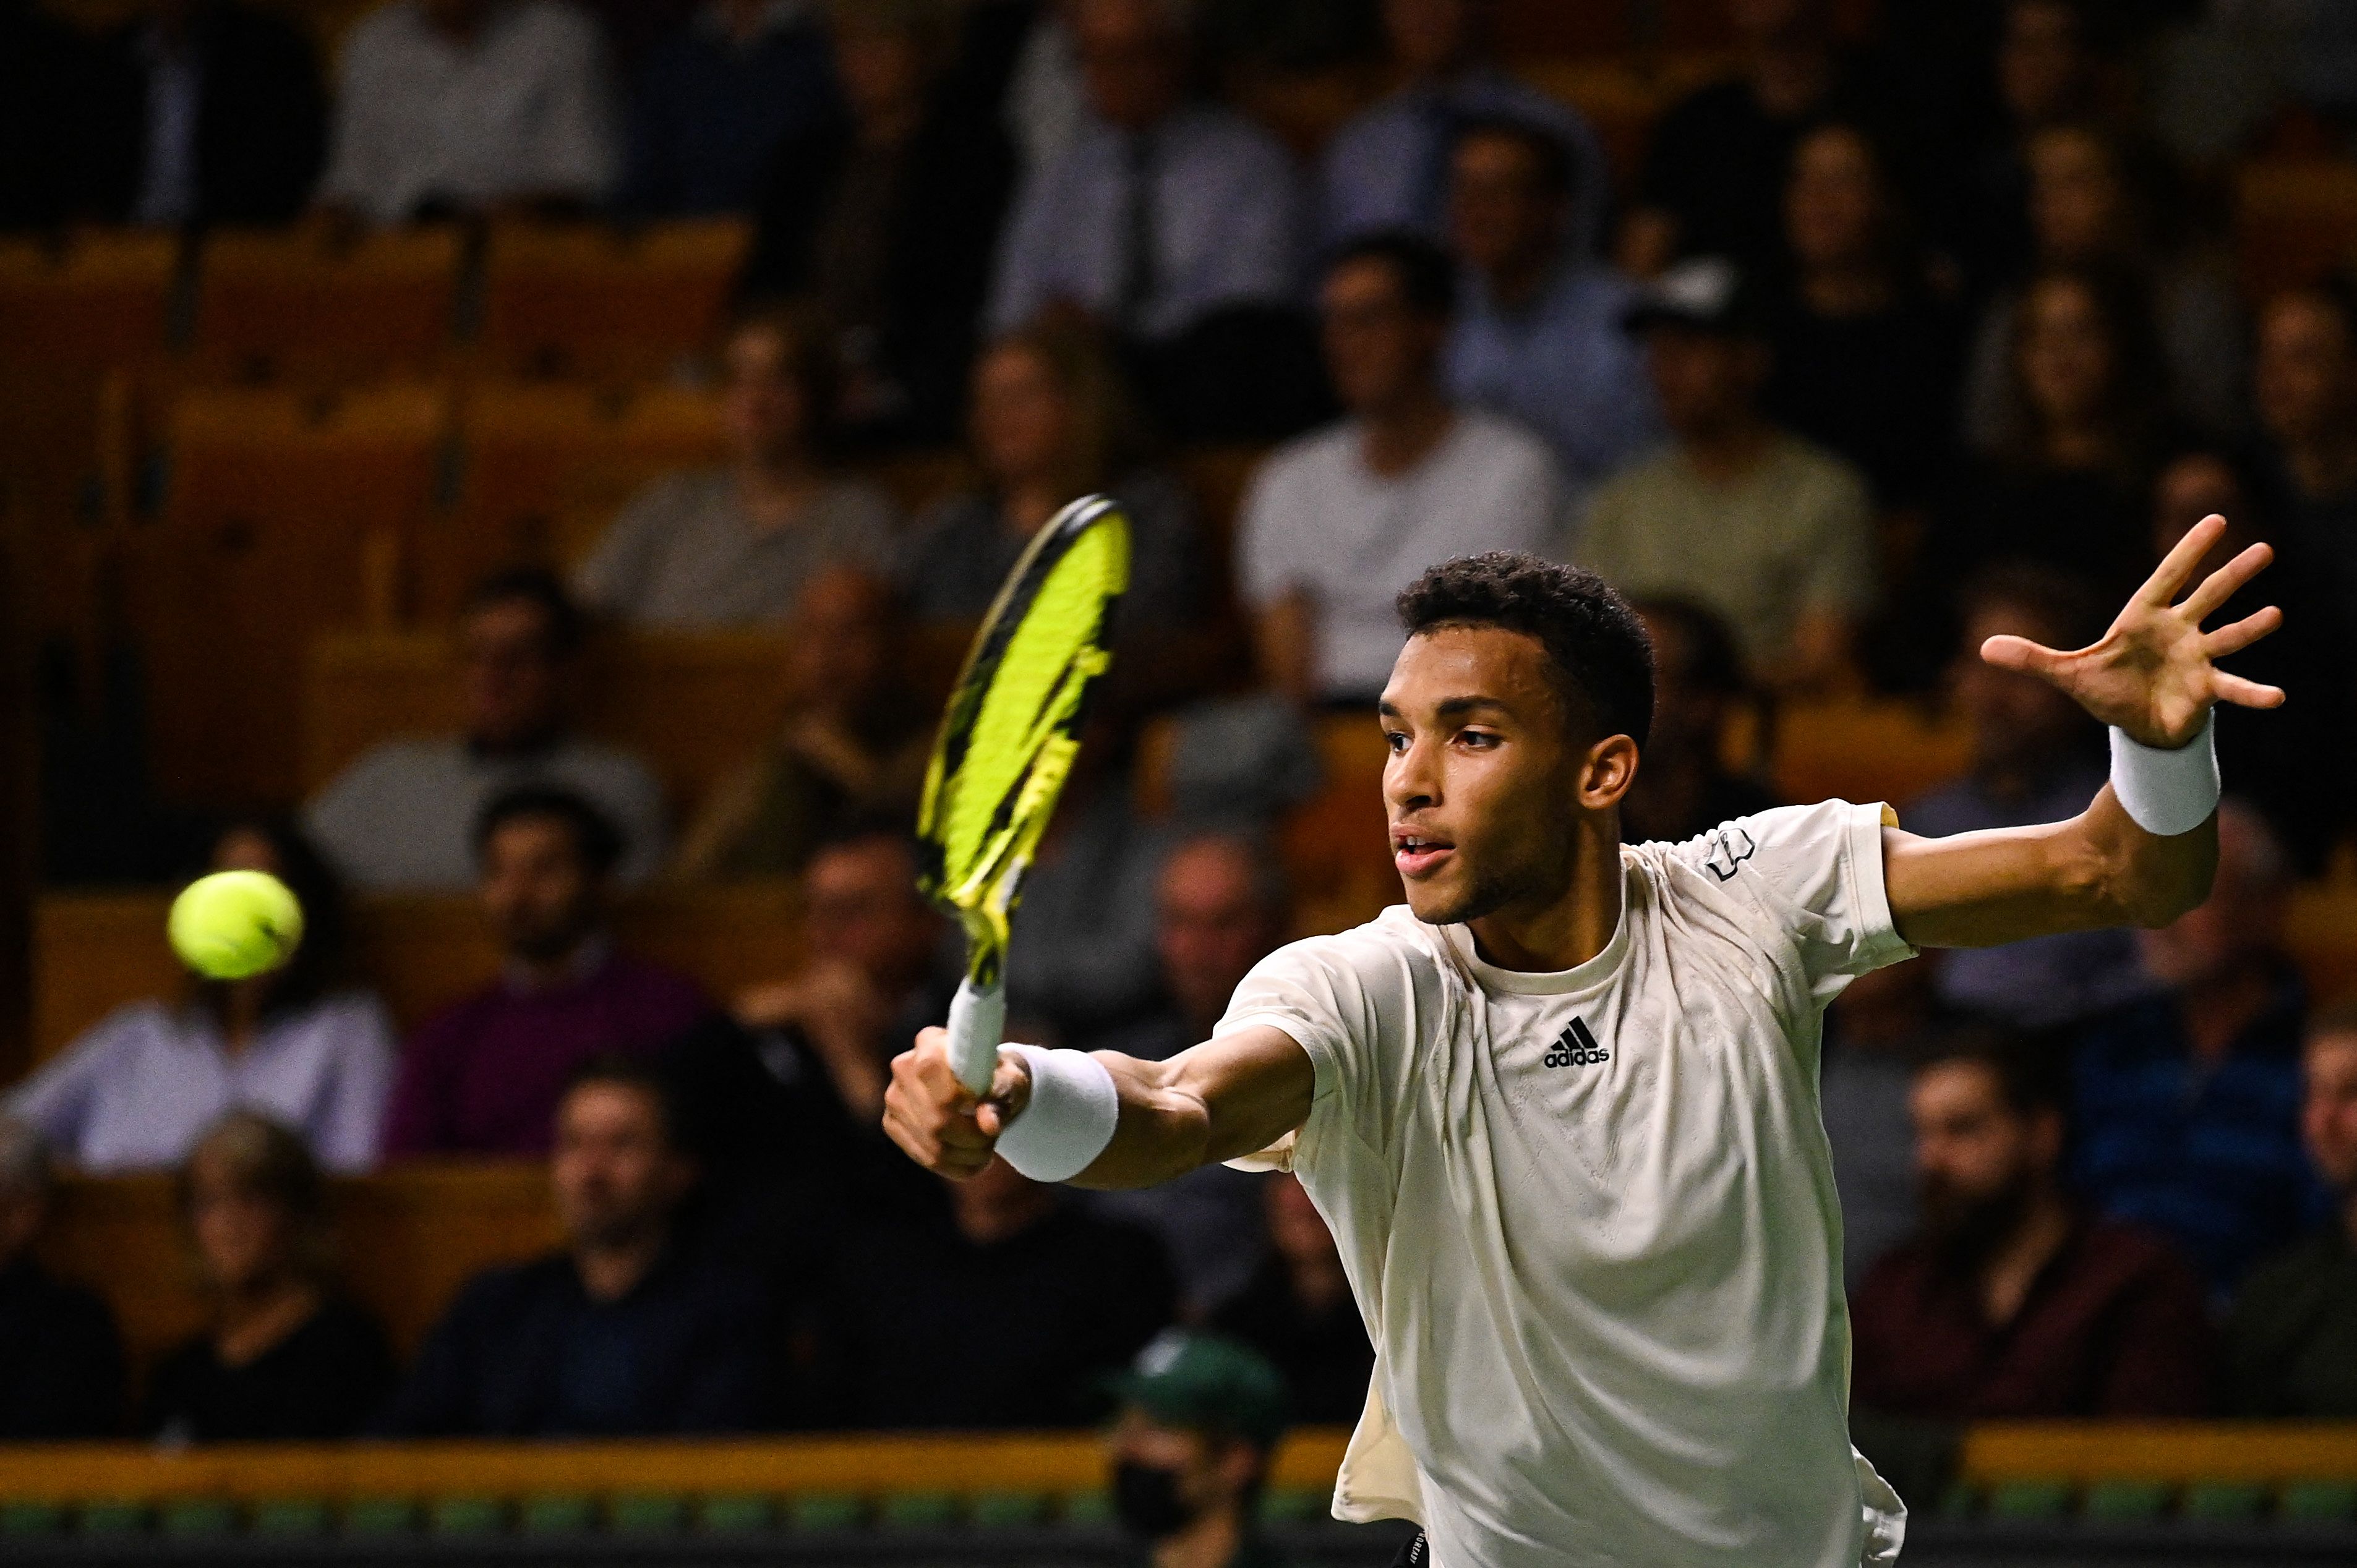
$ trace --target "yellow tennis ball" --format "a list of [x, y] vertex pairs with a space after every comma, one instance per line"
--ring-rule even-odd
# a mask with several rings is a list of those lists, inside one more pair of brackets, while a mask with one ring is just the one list
[[236, 870], [208, 875], [188, 886], [174, 901], [167, 921], [167, 935], [174, 950], [193, 971], [218, 981], [242, 979], [276, 967], [291, 956], [300, 942], [304, 926], [302, 909], [291, 891], [276, 877], [258, 871]]

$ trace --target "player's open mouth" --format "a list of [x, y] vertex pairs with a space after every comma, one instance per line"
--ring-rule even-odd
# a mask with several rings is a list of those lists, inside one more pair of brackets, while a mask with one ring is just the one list
[[1395, 829], [1392, 834], [1395, 865], [1404, 877], [1415, 878], [1431, 874], [1455, 847], [1451, 843], [1428, 835]]

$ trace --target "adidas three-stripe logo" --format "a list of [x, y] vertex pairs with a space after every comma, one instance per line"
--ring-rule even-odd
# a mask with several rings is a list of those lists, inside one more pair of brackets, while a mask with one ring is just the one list
[[1544, 1058], [1543, 1065], [1548, 1068], [1600, 1065], [1609, 1061], [1609, 1053], [1600, 1047], [1582, 1019], [1575, 1017]]

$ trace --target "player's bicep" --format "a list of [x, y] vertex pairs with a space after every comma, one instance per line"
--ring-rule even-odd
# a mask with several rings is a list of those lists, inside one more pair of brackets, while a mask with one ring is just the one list
[[2076, 821], [1925, 838], [1886, 826], [1881, 832], [1885, 885], [1895, 927], [1907, 942], [1919, 947], [1982, 947], [2107, 924], [2113, 917], [2104, 902], [2098, 862], [2086, 853]]

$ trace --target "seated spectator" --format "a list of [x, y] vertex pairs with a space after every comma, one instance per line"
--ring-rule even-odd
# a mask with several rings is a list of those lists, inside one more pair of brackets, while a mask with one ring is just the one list
[[777, 148], [833, 121], [841, 110], [826, 37], [802, 4], [780, 5], [772, 0], [707, 0], [653, 45], [637, 69], [631, 101], [622, 200], [634, 211], [657, 216], [743, 212], [752, 209]]
[[232, 827], [215, 842], [209, 870], [264, 870], [285, 881], [306, 912], [306, 931], [295, 955], [281, 968], [233, 983], [188, 977], [179, 995], [129, 1003], [102, 1019], [9, 1094], [7, 1113], [38, 1126], [66, 1161], [88, 1172], [168, 1169], [184, 1160], [207, 1127], [231, 1108], [252, 1108], [298, 1130], [329, 1168], [362, 1172], [377, 1164], [385, 1105], [395, 1070], [393, 1027], [375, 994], [356, 987], [350, 976], [342, 893], [316, 850], [283, 822], [253, 822]]
[[1641, 775], [1620, 803], [1623, 842], [1684, 842], [1730, 820], [1766, 810], [1778, 802], [1756, 779], [1734, 772], [1725, 765], [1724, 744], [1729, 720], [1750, 694], [1739, 655], [1727, 625], [1711, 611], [1689, 601], [1654, 598], [1635, 605], [1651, 636], [1655, 661], [1655, 703]]
[[2257, 812], [2231, 797], [2218, 809], [2218, 866], [2211, 897], [2168, 927], [2137, 933], [2145, 965], [2162, 988], [2161, 994], [2097, 1019], [2080, 1035], [2073, 1048], [2074, 1177], [2078, 1188], [2101, 1212], [2166, 1233], [2194, 1261], [2215, 1291], [2230, 1290], [2254, 1259], [2296, 1236], [2318, 1197], [2298, 1138], [2299, 1046], [2306, 994], [2284, 943], [2285, 905], [2291, 877], [2282, 849]]
[[1495, 118], [1517, 122], [1548, 139], [1567, 202], [1557, 236], [1567, 256], [1583, 260], [1593, 257], [1610, 189], [1610, 170], [1591, 126], [1573, 106], [1501, 70], [1490, 55], [1491, 0], [1384, 0], [1380, 11], [1386, 50], [1398, 86], [1342, 125], [1327, 144], [1320, 164], [1322, 240], [1330, 248], [1371, 233], [1406, 229], [1440, 241], [1448, 229], [1447, 197], [1452, 150], [1461, 125]]
[[34, 1126], [9, 1117], [0, 1117], [0, 1442], [31, 1442], [116, 1436], [124, 1412], [124, 1353], [112, 1312], [96, 1294], [53, 1278], [35, 1258], [33, 1250], [48, 1219], [52, 1174], [47, 1145]]
[[[1966, 776], [1907, 804], [1900, 814], [1909, 832], [1932, 837], [2069, 820], [2085, 810], [2106, 782], [2104, 732], [2073, 700], [2034, 676], [1996, 668], [1979, 656], [1985, 640], [1997, 635], [2021, 636], [2048, 647], [2075, 649], [2095, 641], [2104, 625], [2097, 603], [2078, 583], [2044, 568], [1997, 566], [1964, 585], [1959, 603], [1962, 623], [1948, 671], [1948, 690], [1971, 736]], [[1994, 948], [1950, 950], [1936, 955], [1936, 995], [1946, 1005], [2035, 1029], [2077, 1021], [2150, 992], [2131, 932], [2116, 928], [2045, 936]]]
[[1932, 961], [1920, 956], [1857, 977], [1827, 1009], [1819, 1069], [1820, 1113], [1829, 1144], [1842, 1219], [1843, 1271], [1846, 1288], [1855, 1294], [1871, 1264], [1914, 1232], [1921, 1222], [1916, 1193], [1915, 1154], [1907, 1109], [1915, 1063], [1936, 1046], [1943, 1025], [1933, 1003]]
[[892, 591], [877, 580], [845, 568], [827, 568], [806, 583], [791, 625], [788, 712], [779, 730], [756, 757], [719, 783], [684, 835], [673, 872], [682, 881], [732, 881], [798, 875], [818, 845], [862, 819], [912, 818], [928, 761], [935, 715], [919, 703], [900, 677], [905, 621]]
[[1770, 417], [1856, 465], [1868, 478], [1880, 507], [1913, 506], [1934, 495], [1951, 466], [1950, 431], [1959, 371], [1958, 322], [1914, 244], [1884, 150], [1864, 126], [1836, 122], [1808, 131], [1795, 147], [1784, 198], [1784, 233], [1791, 258], [1791, 281], [1771, 312], [1774, 366], [1761, 401]]
[[471, 838], [484, 803], [503, 790], [529, 783], [564, 787], [595, 803], [625, 835], [627, 849], [619, 875], [625, 883], [641, 882], [662, 861], [666, 822], [661, 788], [639, 757], [582, 738], [572, 727], [571, 713], [585, 628], [560, 584], [545, 571], [528, 569], [497, 574], [476, 586], [460, 618], [457, 638], [464, 731], [456, 736], [388, 739], [371, 748], [327, 786], [306, 808], [305, 824], [342, 875], [364, 890], [457, 891], [473, 886], [476, 868]]
[[2192, 1416], [2209, 1410], [2212, 1337], [2197, 1276], [2166, 1243], [2147, 1232], [2075, 1209], [2061, 1187], [2064, 1121], [2055, 1089], [2024, 1058], [2021, 1044], [2000, 1036], [1975, 1044], [1960, 1037], [1916, 1070], [1910, 1096], [1925, 1229], [1874, 1265], [1851, 1304], [1854, 1404], [1878, 1413], [1949, 1421]]
[[942, 440], [953, 429], [1015, 169], [1014, 149], [992, 113], [954, 74], [959, 10], [918, 0], [836, 0], [831, 10], [834, 56], [849, 113], [811, 124], [783, 141], [763, 172], [755, 245], [742, 284], [748, 292], [807, 296], [821, 309], [844, 378], [842, 418], [847, 430], [865, 436]]
[[1659, 439], [1661, 424], [1641, 352], [1620, 325], [1635, 295], [1631, 281], [1574, 245], [1570, 225], [1576, 197], [1572, 162], [1549, 132], [1512, 120], [1469, 121], [1449, 155], [1449, 240], [1465, 270], [1464, 292], [1448, 350], [1446, 380], [1458, 401], [1519, 420], [1551, 441], [1572, 492], [1580, 495]]
[[2162, 429], [2165, 378], [2143, 296], [2132, 278], [2115, 271], [2062, 269], [2042, 272], [2024, 288], [2013, 331], [2008, 392], [1997, 443], [1975, 456], [1934, 519], [1922, 576], [1931, 584], [1961, 581], [1991, 562], [2032, 561], [2080, 576], [2106, 602], [2123, 600], [2149, 573], [2145, 496]]
[[[1176, 844], [1164, 860], [1157, 885], [1155, 944], [1160, 962], [1161, 996], [1158, 1007], [1140, 1020], [1085, 1042], [1087, 1048], [1114, 1050], [1140, 1059], [1162, 1060], [1213, 1037], [1237, 987], [1253, 967], [1282, 941], [1286, 898], [1266, 847], [1241, 837], [1208, 833]], [[1261, 1176], [1211, 1163], [1157, 1187], [1097, 1194], [1099, 1210], [1146, 1226], [1159, 1234], [1177, 1268], [1186, 1305], [1195, 1317], [1244, 1286], [1263, 1248]]]
[[[2253, 382], [2256, 415], [2261, 428], [2268, 503], [2283, 524], [2285, 544], [2297, 543], [2310, 555], [2328, 585], [2329, 608], [2341, 627], [2357, 626], [2357, 285], [2338, 284], [2287, 293], [2268, 302], [2260, 315]], [[2340, 664], [2345, 671], [2351, 663], [2344, 650]]]
[[589, 609], [637, 628], [687, 628], [782, 622], [811, 575], [832, 564], [881, 573], [889, 566], [898, 521], [889, 500], [865, 481], [835, 476], [824, 456], [837, 381], [830, 355], [806, 312], [764, 307], [741, 317], [731, 329], [725, 349], [725, 417], [731, 458], [726, 466], [681, 472], [652, 481], [630, 499], [574, 575], [573, 589]]
[[1855, 118], [1870, 104], [1868, 95], [1835, 50], [1824, 0], [1727, 0], [1727, 9], [1740, 59], [1737, 74], [1698, 89], [1670, 108], [1652, 129], [1632, 207], [1623, 224], [1617, 249], [1622, 266], [1638, 276], [1650, 278], [1680, 256], [1722, 255], [1754, 275], [1765, 275], [1780, 258], [1781, 228], [1778, 208], [1793, 147], [1804, 131], [1822, 118]]
[[1297, 701], [1372, 704], [1402, 641], [1392, 600], [1431, 561], [1497, 548], [1555, 553], [1566, 516], [1563, 484], [1552, 455], [1538, 438], [1492, 414], [1452, 406], [1438, 377], [1455, 301], [1449, 261], [1430, 242], [1405, 235], [1364, 239], [1346, 248], [1328, 270], [1320, 299], [1327, 366], [1348, 414], [1341, 422], [1283, 446], [1255, 473], [1241, 506], [1236, 550], [1240, 593], [1255, 619], [1260, 663], [1268, 682]]
[[969, 438], [984, 488], [942, 499], [919, 517], [907, 542], [901, 576], [919, 618], [937, 622], [979, 622], [1028, 541], [1066, 504], [1088, 492], [1106, 493], [1122, 504], [1132, 521], [1130, 582], [1118, 613], [1125, 634], [1166, 634], [1197, 622], [1205, 598], [1203, 548], [1188, 490], [1167, 472], [1146, 462], [1146, 436], [1123, 381], [1097, 334], [1078, 322], [1046, 322], [1011, 333], [992, 345], [974, 367]]
[[198, 1144], [178, 1176], [180, 1209], [213, 1319], [205, 1330], [167, 1353], [150, 1376], [141, 1424], [146, 1434], [167, 1445], [227, 1441], [298, 1442], [346, 1437], [357, 1433], [391, 1390], [395, 1369], [382, 1330], [364, 1311], [329, 1294], [329, 1224], [322, 1174], [299, 1135], [263, 1115], [238, 1110], [219, 1120]]
[[94, 204], [112, 221], [162, 227], [279, 223], [299, 216], [308, 201], [324, 156], [326, 106], [310, 38], [279, 15], [226, 0], [147, 0], [141, 15], [102, 42], [104, 83], [92, 110], [98, 131], [88, 152], [97, 167]]
[[1146, 1544], [1158, 1568], [1249, 1568], [1274, 1559], [1258, 1537], [1259, 1508], [1268, 1470], [1285, 1427], [1288, 1404], [1284, 1379], [1265, 1359], [1245, 1347], [1219, 1336], [1173, 1330], [1155, 1338], [1114, 1383], [1122, 1407], [1110, 1438], [1114, 1512], [1125, 1530]]
[[1282, 1172], [1269, 1176], [1262, 1188], [1271, 1247], [1264, 1262], [1241, 1292], [1212, 1315], [1212, 1324], [1267, 1355], [1281, 1369], [1292, 1391], [1294, 1412], [1304, 1422], [1342, 1424], [1354, 1423], [1366, 1404], [1374, 1362], [1373, 1351], [1329, 1228], [1296, 1176]]
[[1595, 494], [1575, 551], [1579, 559], [1631, 596], [1684, 597], [1709, 608], [1727, 621], [1754, 677], [1773, 689], [1822, 687], [1847, 673], [1856, 624], [1874, 596], [1875, 553], [1866, 481], [1851, 466], [1772, 424], [1758, 406], [1772, 362], [1757, 291], [1723, 258], [1704, 258], [1674, 267], [1626, 318], [1631, 330], [1642, 334], [1671, 445], [1611, 478]]
[[2306, 1238], [2264, 1260], [2251, 1271], [2237, 1296], [2224, 1332], [2229, 1400], [2235, 1413], [2251, 1416], [2347, 1421], [2357, 1418], [2357, 1007], [2345, 1004], [2315, 1016], [2306, 1031], [2301, 1123], [2306, 1152], [2331, 1198], [2326, 1219]]
[[1087, 87], [1088, 111], [1064, 153], [1027, 176], [1002, 238], [985, 320], [993, 337], [1028, 323], [1049, 306], [1076, 306], [1137, 349], [1151, 403], [1194, 435], [1219, 414], [1267, 401], [1272, 381], [1300, 379], [1287, 353], [1302, 246], [1298, 170], [1281, 144], [1227, 108], [1187, 100], [1190, 51], [1179, 0], [1077, 0], [1071, 23]]
[[1054, 164], [1073, 144], [1088, 113], [1088, 93], [1073, 30], [1080, 0], [1045, 0], [1024, 7], [1034, 14], [1017, 49], [1002, 111], [1004, 127], [1017, 146], [1025, 177], [1033, 177]]
[[648, 1067], [623, 1058], [593, 1058], [580, 1064], [555, 1103], [549, 1182], [565, 1241], [559, 1250], [530, 1262], [490, 1269], [472, 1279], [427, 1337], [407, 1380], [377, 1425], [385, 1435], [496, 1438], [665, 1436], [745, 1431], [770, 1416], [774, 1391], [765, 1344], [770, 1314], [750, 1277], [707, 1266], [693, 1253], [681, 1221], [698, 1173], [678, 1143], [667, 1090]]
[[485, 808], [476, 831], [481, 905], [505, 959], [502, 977], [425, 1023], [404, 1053], [386, 1130], [386, 1153], [401, 1156], [439, 1154], [537, 1155], [547, 1151], [553, 1112], [570, 1077], [583, 1062], [612, 1053], [651, 1055], [704, 1016], [707, 1004], [692, 980], [618, 950], [606, 930], [610, 884], [623, 847], [609, 822], [580, 796], [544, 787], [523, 787], [497, 797]]
[[805, 1413], [821, 1426], [893, 1430], [932, 1428], [1031, 1430], [1083, 1425], [1102, 1412], [1102, 1383], [1173, 1319], [1175, 1290], [1168, 1262], [1150, 1231], [1094, 1215], [1064, 1189], [1030, 1181], [997, 1159], [977, 1175], [950, 1186], [946, 1219], [895, 1219], [846, 1231], [839, 1252], [820, 1276], [819, 1353], [809, 1372]]
[[453, 214], [577, 211], [605, 199], [617, 175], [603, 48], [595, 23], [563, 0], [389, 0], [353, 27], [343, 44], [328, 162], [316, 200], [332, 213], [382, 225]]

